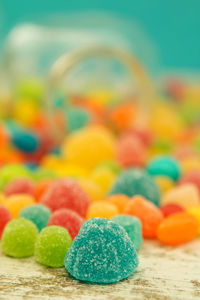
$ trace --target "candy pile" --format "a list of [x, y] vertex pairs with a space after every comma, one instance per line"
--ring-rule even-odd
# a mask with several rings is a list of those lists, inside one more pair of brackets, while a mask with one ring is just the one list
[[200, 125], [199, 121], [200, 103], [200, 85], [172, 81], [165, 85], [149, 112], [149, 119], [140, 128], [135, 122], [138, 111], [137, 103], [132, 99], [118, 99], [115, 94], [102, 92], [64, 97], [55, 98], [53, 118], [57, 127], [66, 132], [64, 140], [60, 143], [52, 136], [48, 119], [44, 112], [42, 105], [43, 90], [42, 85], [31, 82], [20, 84], [14, 94], [13, 104], [11, 108], [8, 99], [1, 102], [0, 151], [0, 235], [2, 252], [9, 256], [19, 258], [33, 255], [38, 263], [51, 267], [65, 267], [72, 276], [79, 280], [98, 283], [115, 283], [135, 273], [138, 263], [138, 252], [144, 239], [156, 239], [162, 244], [174, 246], [188, 242], [196, 238], [200, 232]]

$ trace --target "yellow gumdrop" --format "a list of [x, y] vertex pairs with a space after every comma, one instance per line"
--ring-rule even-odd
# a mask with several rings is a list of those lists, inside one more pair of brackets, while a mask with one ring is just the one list
[[170, 140], [174, 140], [179, 137], [184, 128], [180, 117], [173, 107], [168, 104], [163, 104], [163, 103], [155, 106], [150, 117], [149, 125], [153, 134], [161, 138], [165, 138]]
[[112, 185], [115, 180], [116, 176], [109, 168], [99, 167], [100, 168], [96, 168], [91, 174], [91, 179], [98, 184], [102, 191], [104, 196], [107, 194], [110, 189]]
[[15, 195], [9, 196], [4, 203], [4, 205], [9, 211], [13, 219], [14, 218], [18, 218], [21, 211], [24, 208], [34, 204], [35, 202], [34, 198], [32, 196], [25, 194], [17, 194]]
[[99, 201], [103, 200], [104, 195], [101, 189], [98, 184], [91, 180], [91, 179], [86, 178], [82, 178], [79, 180], [78, 181], [80, 185], [83, 189], [89, 196], [92, 201]]
[[200, 159], [197, 157], [190, 157], [183, 159], [181, 162], [181, 166], [183, 174], [190, 173], [188, 172], [200, 170]]
[[114, 157], [115, 149], [116, 142], [114, 137], [111, 132], [103, 127], [99, 126], [95, 126], [91, 127], [88, 127], [80, 130], [73, 133], [67, 137], [63, 144], [62, 150], [64, 155], [69, 163], [75, 164], [87, 168], [94, 168], [98, 164], [104, 161], [110, 160]]
[[90, 205], [88, 209], [86, 218], [88, 219], [97, 217], [110, 219], [117, 215], [118, 214], [118, 210], [116, 206], [110, 203], [108, 203], [104, 201], [99, 201], [101, 202], [95, 202]]
[[166, 192], [174, 187], [174, 183], [173, 180], [168, 177], [164, 176], [155, 176], [154, 179], [159, 187], [162, 194], [164, 195]]
[[196, 205], [198, 206], [194, 206], [187, 209], [187, 212], [192, 215], [197, 219], [198, 223], [198, 232], [200, 235], [200, 205]]
[[58, 156], [49, 154], [50, 155], [47, 155], [43, 158], [41, 162], [41, 166], [49, 169], [55, 169], [59, 168], [61, 163], [61, 159]]
[[35, 120], [38, 114], [39, 110], [37, 105], [36, 102], [31, 99], [22, 98], [22, 99], [17, 100], [14, 109], [14, 118], [25, 125], [31, 125]]
[[88, 176], [89, 172], [89, 171], [84, 168], [83, 168], [79, 166], [65, 163], [62, 163], [57, 167], [56, 172], [60, 177], [69, 177], [80, 178]]
[[4, 194], [0, 192], [0, 205], [3, 205], [5, 201], [6, 198], [5, 198]]

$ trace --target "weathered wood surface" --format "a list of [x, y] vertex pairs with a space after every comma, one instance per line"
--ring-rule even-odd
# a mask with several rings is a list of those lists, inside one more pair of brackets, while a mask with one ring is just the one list
[[64, 268], [58, 269], [53, 269], [44, 267], [36, 263], [33, 258], [23, 259], [14, 259], [0, 255], [0, 300], [8, 300], [13, 299], [18, 300], [37, 300], [58, 300], [65, 299], [69, 300], [73, 299], [77, 300], [81, 299], [90, 300], [128, 300], [132, 299], [135, 300], [140, 299], [144, 300], [148, 299], [157, 300], [174, 300], [178, 299], [183, 300], [200, 299], [200, 240], [197, 240], [184, 246], [173, 248], [160, 246], [158, 242], [145, 242], [139, 254], [140, 262], [138, 270], [132, 277], [117, 284], [109, 285], [97, 285], [81, 283], [71, 278], [67, 273]]

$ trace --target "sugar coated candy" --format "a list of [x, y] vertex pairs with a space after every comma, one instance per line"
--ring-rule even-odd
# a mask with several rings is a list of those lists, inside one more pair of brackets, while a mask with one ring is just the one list
[[11, 220], [11, 216], [9, 211], [4, 207], [0, 205], [0, 240], [4, 229], [4, 228], [9, 221]]
[[154, 176], [159, 175], [166, 176], [170, 178], [175, 181], [177, 181], [179, 178], [181, 174], [180, 166], [177, 160], [174, 158], [170, 156], [158, 156], [150, 161], [147, 166], [147, 171], [150, 175]]
[[112, 220], [124, 228], [127, 233], [129, 237], [133, 243], [136, 250], [139, 250], [142, 244], [143, 239], [142, 236], [142, 227], [141, 223], [139, 219], [135, 217], [126, 215], [117, 215], [119, 216], [115, 216]]
[[85, 217], [87, 212], [88, 207], [90, 203], [90, 200], [88, 196], [85, 192], [76, 181], [70, 178], [65, 178], [54, 181], [45, 192], [42, 197], [40, 202], [45, 205], [49, 207], [52, 211], [55, 211], [62, 208], [67, 208], [75, 211], [83, 217]]
[[56, 268], [64, 266], [64, 259], [67, 252], [72, 242], [69, 232], [65, 228], [58, 226], [50, 226], [45, 228], [39, 233], [35, 246], [35, 257], [36, 261], [46, 266]]
[[26, 178], [17, 178], [8, 183], [8, 184], [5, 189], [4, 192], [5, 195], [8, 196], [15, 194], [29, 194], [33, 196], [34, 194], [34, 186], [31, 180]]
[[12, 218], [17, 218], [19, 215], [22, 209], [29, 206], [34, 204], [35, 202], [34, 198], [30, 195], [26, 194], [16, 194], [8, 197], [4, 203], [4, 206], [10, 211]]
[[72, 239], [76, 238], [75, 237], [78, 233], [84, 221], [84, 219], [78, 214], [76, 212], [69, 209], [60, 209], [54, 212], [53, 212], [49, 220], [48, 225], [48, 226], [55, 225], [61, 226], [67, 229]]
[[121, 173], [119, 176], [116, 180], [110, 191], [109, 195], [120, 194], [124, 194], [128, 196], [129, 197], [131, 197], [135, 195], [141, 195], [156, 205], [159, 205], [160, 199], [160, 191], [158, 187], [153, 178], [144, 171], [140, 169], [130, 169]]
[[50, 217], [51, 213], [50, 209], [47, 207], [41, 204], [36, 204], [24, 208], [20, 213], [20, 217], [22, 217], [31, 221], [37, 226], [38, 230], [39, 231], [40, 231], [45, 227], [46, 227]]
[[124, 209], [128, 202], [129, 202], [130, 198], [125, 195], [121, 194], [114, 194], [116, 195], [112, 195], [106, 198], [105, 199], [106, 202], [113, 204], [118, 208], [118, 212], [121, 213], [122, 213]]
[[26, 219], [22, 218], [18, 218], [18, 219], [11, 220], [6, 226], [3, 232], [2, 239], [1, 247], [3, 253], [9, 256], [17, 258], [22, 258], [32, 256], [34, 252], [34, 247], [38, 232], [37, 227], [30, 221]]
[[183, 213], [177, 213], [172, 215], [167, 218], [164, 219], [160, 224], [157, 230], [157, 236], [160, 241], [165, 244], [170, 245], [179, 245], [188, 242], [192, 240], [197, 236], [198, 230], [198, 223], [195, 217], [185, 212], [181, 212]]
[[194, 206], [199, 204], [199, 195], [197, 187], [193, 184], [188, 184], [190, 183], [182, 185], [181, 185], [170, 190], [163, 196], [162, 201], [162, 205], [171, 204], [176, 204], [180, 206], [185, 209], [191, 206]]
[[163, 216], [161, 212], [158, 207], [157, 207], [152, 203], [141, 196], [134, 196], [128, 203], [124, 210], [124, 214], [126, 214], [131, 215], [136, 217], [140, 220], [142, 224], [142, 228], [143, 236], [146, 238], [155, 238], [158, 225], [160, 224], [163, 219]]
[[126, 278], [133, 274], [138, 264], [138, 260], [136, 252], [132, 243], [125, 230], [121, 226], [110, 220], [99, 218], [93, 218], [84, 223], [79, 232], [79, 233], [73, 242], [65, 257], [65, 266], [68, 272], [74, 277], [79, 280], [88, 282], [105, 284], [117, 282]]
[[88, 209], [86, 218], [88, 219], [97, 217], [106, 218], [110, 219], [111, 218], [118, 214], [118, 210], [116, 206], [116, 205], [109, 203], [105, 201], [106, 202], [99, 201], [101, 202], [95, 202], [90, 205]]

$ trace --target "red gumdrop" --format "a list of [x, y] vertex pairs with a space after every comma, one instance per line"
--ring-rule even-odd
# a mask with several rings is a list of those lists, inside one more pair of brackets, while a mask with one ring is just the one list
[[198, 190], [200, 194], [200, 171], [196, 170], [198, 171], [193, 171], [186, 174], [180, 179], [179, 184], [183, 184], [190, 183], [194, 184], [198, 189]]
[[162, 213], [163, 213], [164, 217], [168, 217], [169, 216], [176, 213], [182, 212], [184, 211], [183, 208], [176, 204], [167, 204], [165, 205], [164, 205], [160, 208]]
[[144, 145], [144, 146], [148, 147], [151, 143], [152, 141], [152, 137], [151, 133], [146, 130], [137, 128], [136, 128], [129, 130], [128, 133], [129, 134], [133, 136], [133, 137], [135, 136], [139, 138], [140, 140]]
[[6, 187], [3, 193], [7, 196], [9, 196], [15, 194], [25, 194], [34, 195], [34, 186], [32, 182], [28, 179], [24, 178], [19, 178], [12, 180]]
[[119, 141], [119, 143], [117, 149], [117, 158], [120, 163], [123, 167], [139, 166], [143, 166], [145, 162], [146, 156], [146, 149], [144, 145], [137, 136], [125, 135]]
[[85, 217], [87, 212], [88, 207], [90, 203], [90, 200], [88, 196], [85, 192], [76, 181], [70, 178], [63, 178], [65, 179], [60, 179], [53, 182], [47, 189], [42, 196], [40, 200], [41, 203], [47, 206], [53, 211], [55, 211], [62, 208], [67, 208], [72, 210], [76, 212], [83, 217]]
[[11, 219], [11, 217], [10, 213], [5, 207], [1, 206], [0, 207], [0, 240], [5, 226]]
[[56, 225], [66, 228], [73, 239], [76, 237], [81, 227], [84, 222], [84, 219], [78, 214], [76, 212], [69, 209], [60, 209], [56, 211], [51, 215], [47, 226]]

